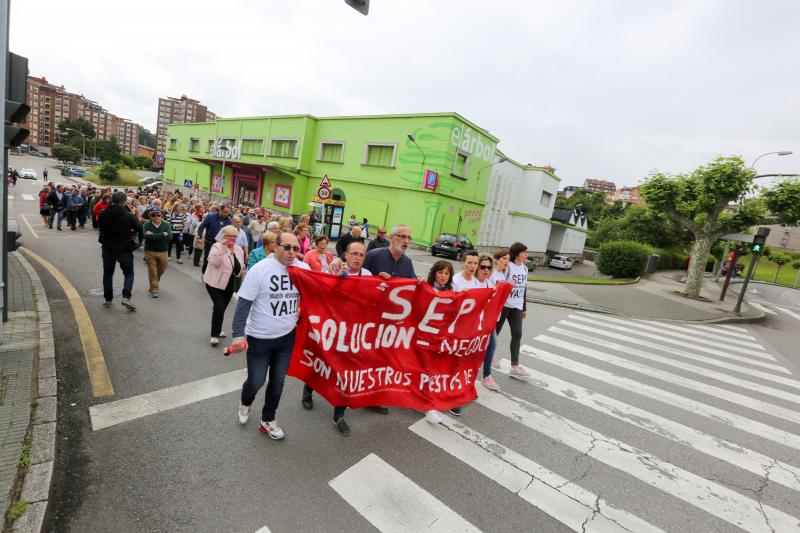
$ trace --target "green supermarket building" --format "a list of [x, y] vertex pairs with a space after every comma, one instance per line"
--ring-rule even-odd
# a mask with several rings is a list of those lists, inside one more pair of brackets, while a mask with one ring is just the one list
[[235, 203], [250, 203], [281, 213], [297, 215], [318, 209], [326, 226], [324, 231], [336, 239], [351, 214], [368, 219], [370, 226], [391, 226], [402, 223], [410, 226], [416, 242], [429, 246], [440, 232], [464, 234], [476, 239], [479, 231], [498, 139], [456, 113], [338, 117], [316, 117], [305, 115], [219, 119], [215, 122], [175, 124], [168, 127], [164, 174], [167, 183], [229, 198]]

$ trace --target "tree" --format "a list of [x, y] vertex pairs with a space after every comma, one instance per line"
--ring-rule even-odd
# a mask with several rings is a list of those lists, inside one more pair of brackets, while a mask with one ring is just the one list
[[623, 207], [621, 202], [615, 202], [616, 205], [607, 203], [605, 194], [600, 192], [593, 192], [586, 189], [578, 189], [570, 198], [558, 197], [556, 203], [556, 207], [579, 208], [587, 217], [589, 230], [593, 230], [601, 219], [603, 219], [609, 211], [615, 211], [618, 215], [622, 213]]
[[122, 164], [131, 169], [137, 168], [136, 167], [135, 162], [133, 157], [129, 155], [125, 154], [121, 154], [120, 157]]
[[673, 248], [687, 244], [690, 240], [688, 233], [677, 223], [664, 214], [645, 206], [629, 205], [621, 218], [615, 218], [610, 215], [600, 220], [592, 236], [593, 243], [597, 245], [613, 240], [628, 240], [635, 241], [659, 248]]
[[97, 139], [96, 145], [97, 143], [97, 154], [99, 158], [104, 161], [110, 161], [113, 163], [117, 163], [121, 161], [121, 150], [116, 138], [113, 136], [108, 140]]
[[95, 138], [96, 134], [95, 130], [92, 124], [82, 118], [73, 119], [65, 118], [58, 123], [59, 137], [60, 143], [72, 146], [82, 151], [84, 144], [84, 135], [86, 144], [88, 151], [90, 142]]
[[153, 165], [153, 159], [147, 156], [135, 156], [134, 159], [135, 167], [145, 169], [150, 169]]
[[110, 182], [115, 181], [119, 179], [119, 174], [118, 169], [116, 165], [109, 161], [105, 161], [101, 166], [98, 172], [99, 177], [103, 180]]
[[776, 253], [769, 256], [768, 255], [768, 259], [777, 265], [777, 268], [773, 282], [776, 283], [782, 266], [792, 261], [792, 257], [787, 254], [781, 253]]
[[[658, 172], [651, 174], [639, 192], [651, 208], [664, 213], [692, 233], [695, 238], [686, 283], [683, 294], [695, 298], [699, 296], [708, 254], [713, 242], [726, 233], [742, 231], [756, 224], [763, 218], [764, 210], [763, 204], [759, 199], [743, 200], [746, 193], [751, 191], [753, 179], [757, 174], [754, 170], [746, 167], [740, 157], [717, 157], [713, 162], [695, 169], [691, 174], [671, 176]], [[729, 209], [732, 202], [740, 202], [734, 210]]]
[[147, 146], [151, 148], [155, 148], [156, 144], [156, 138], [152, 132], [145, 128], [140, 128], [139, 131], [138, 142], [139, 144]]
[[792, 225], [797, 224], [800, 219], [800, 180], [796, 179], [782, 181], [772, 189], [768, 189], [763, 192], [763, 196], [767, 207], [773, 216], [777, 217], [780, 224], [785, 225]]
[[72, 146], [64, 144], [57, 144], [52, 147], [51, 152], [56, 159], [63, 161], [76, 163], [80, 162], [82, 155], [81, 150]]

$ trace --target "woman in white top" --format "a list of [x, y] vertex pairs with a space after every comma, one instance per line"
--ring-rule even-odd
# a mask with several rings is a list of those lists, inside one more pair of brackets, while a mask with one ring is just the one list
[[520, 242], [516, 242], [509, 247], [509, 261], [502, 280], [514, 284], [499, 318], [495, 332], [499, 335], [505, 321], [508, 320], [511, 332], [510, 350], [511, 354], [511, 365], [510, 376], [518, 379], [522, 379], [531, 376], [526, 370], [519, 366], [519, 354], [522, 335], [522, 320], [526, 318], [526, 294], [528, 270], [526, 265], [527, 257], [527, 246]]

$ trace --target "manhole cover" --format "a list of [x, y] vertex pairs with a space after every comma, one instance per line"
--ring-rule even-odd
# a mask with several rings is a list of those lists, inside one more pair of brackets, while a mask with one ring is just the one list
[[[100, 288], [95, 288], [85, 291], [89, 294], [93, 296], [103, 297], [104, 295], [104, 290], [101, 286]], [[114, 289], [113, 291], [113, 295], [116, 296], [120, 296], [122, 293], [120, 289]]]

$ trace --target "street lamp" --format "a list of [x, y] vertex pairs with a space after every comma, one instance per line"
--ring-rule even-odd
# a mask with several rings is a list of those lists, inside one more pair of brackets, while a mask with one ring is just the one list
[[479, 183], [480, 177], [481, 172], [485, 169], [493, 166], [507, 161], [508, 160], [504, 157], [500, 157], [496, 162], [486, 165], [480, 168], [478, 172], [476, 183]]
[[416, 147], [419, 150], [423, 157], [421, 166], [424, 170], [425, 161], [426, 159], [426, 155], [419, 145], [417, 143], [415, 139], [415, 137], [413, 133], [409, 133], [408, 132], [407, 137]]
[[749, 168], [753, 169], [757, 161], [761, 158], [768, 155], [773, 155], [784, 156], [793, 154], [793, 152], [791, 151], [784, 150], [782, 151], [777, 151], [765, 153], [757, 157], [753, 162]]
[[222, 167], [221, 180], [222, 178], [221, 184], [222, 186], [219, 193], [223, 193], [224, 186], [225, 170], [226, 159], [225, 158], [230, 152], [230, 148], [227, 144], [223, 145], [218, 143], [218, 149], [224, 149], [224, 154], [227, 154], [222, 156]]

